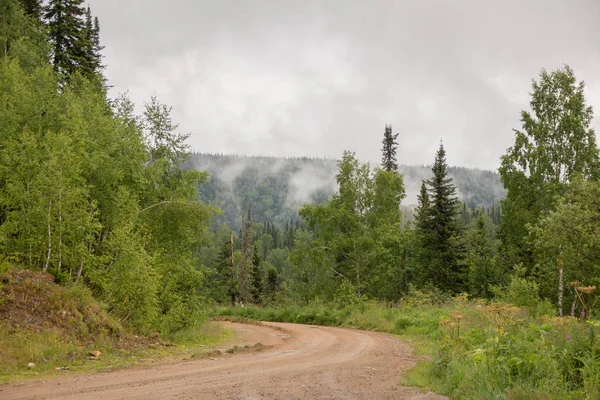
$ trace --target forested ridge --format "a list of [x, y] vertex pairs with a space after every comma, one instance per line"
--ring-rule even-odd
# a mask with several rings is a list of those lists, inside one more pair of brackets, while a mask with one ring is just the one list
[[[239, 216], [242, 204], [250, 202], [257, 222], [269, 221], [281, 228], [288, 222], [299, 218], [298, 212], [304, 203], [325, 203], [336, 189], [335, 177], [337, 170], [336, 160], [306, 157], [290, 158], [234, 155], [203, 153], [192, 153], [190, 159], [182, 166], [208, 172], [209, 176], [206, 183], [199, 187], [201, 201], [218, 207], [223, 210], [222, 214], [215, 217], [213, 221], [214, 226], [224, 223], [233, 228], [239, 228], [240, 221]], [[506, 195], [497, 172], [463, 167], [448, 167], [448, 175], [456, 184], [459, 198], [467, 207], [472, 208], [497, 206]], [[404, 178], [407, 196], [402, 205], [407, 219], [412, 220], [412, 210], [416, 204], [421, 180], [431, 177], [431, 166], [420, 165], [399, 165], [398, 167]]]
[[456, 296], [483, 303], [499, 301], [520, 306], [549, 305], [555, 315], [590, 319], [600, 274], [599, 193], [600, 167], [591, 107], [586, 104], [584, 83], [576, 79], [574, 71], [566, 65], [551, 71], [543, 70], [532, 82], [530, 108], [521, 112], [521, 128], [514, 130], [514, 143], [500, 159], [499, 173], [447, 166], [443, 137], [430, 166], [404, 166], [397, 156], [398, 138], [391, 125], [372, 128], [381, 134], [381, 165], [365, 164], [349, 149], [339, 159], [254, 157], [192, 153], [171, 115], [171, 108], [154, 96], [143, 103], [141, 115], [125, 94], [110, 98], [102, 60], [101, 23], [81, 0], [3, 0], [0, 4], [0, 272], [17, 269], [49, 272], [61, 286], [81, 288], [95, 297], [109, 315], [138, 332], [171, 334], [193, 324], [207, 308], [217, 305], [275, 307], [287, 305], [334, 304], [341, 307], [372, 301], [395, 305], [419, 292], [439, 298]]

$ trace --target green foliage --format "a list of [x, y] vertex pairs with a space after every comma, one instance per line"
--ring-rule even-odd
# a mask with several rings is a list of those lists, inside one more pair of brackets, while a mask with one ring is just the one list
[[483, 298], [490, 299], [492, 295], [491, 286], [497, 284], [501, 279], [494, 256], [495, 252], [494, 244], [488, 233], [486, 220], [481, 212], [473, 225], [466, 234], [466, 244], [467, 248], [466, 259], [466, 263], [469, 270], [469, 280], [470, 292], [473, 296]]
[[361, 296], [357, 295], [356, 289], [349, 280], [344, 279], [339, 286], [334, 296], [334, 302], [342, 306], [350, 306], [359, 303], [363, 300]]
[[22, 67], [29, 70], [39, 66], [47, 61], [48, 53], [48, 47], [46, 43], [46, 38], [36, 17], [32, 18], [28, 17], [28, 15], [39, 13], [39, 4], [37, 4], [38, 9], [36, 9], [35, 4], [19, 4], [22, 3], [35, 3], [35, 1], [3, 0], [0, 4], [0, 58], [5, 58], [10, 57], [16, 59]]
[[536, 307], [540, 301], [539, 290], [539, 286], [534, 280], [519, 276], [511, 276], [510, 283], [506, 286], [491, 286], [491, 290], [494, 295], [496, 300], [502, 302], [512, 304], [521, 307]]
[[230, 302], [233, 307], [239, 295], [238, 281], [235, 272], [233, 256], [232, 238], [228, 238], [223, 243], [221, 247], [217, 263], [216, 272], [217, 276], [216, 279], [215, 290], [213, 293], [212, 298], [219, 302]]
[[458, 199], [456, 195], [456, 188], [452, 182], [452, 179], [447, 177], [447, 167], [443, 145], [441, 143], [432, 169], [433, 177], [429, 180], [422, 183], [416, 220], [417, 236], [421, 247], [420, 256], [421, 282], [431, 282], [438, 288], [455, 294], [464, 291], [466, 275], [462, 261], [463, 249], [457, 217], [458, 213]]
[[[286, 223], [292, 219], [296, 220], [303, 204], [322, 204], [330, 199], [335, 187], [335, 177], [337, 170], [336, 160], [304, 157], [293, 158], [194, 153], [184, 166], [210, 172], [209, 181], [199, 188], [200, 198], [204, 203], [217, 206], [223, 210], [223, 214], [214, 218], [213, 227], [225, 224], [235, 231], [240, 229], [240, 210], [243, 204], [251, 203], [255, 221], [272, 223], [279, 229], [283, 229]], [[470, 207], [492, 207], [505, 197], [506, 193], [496, 172], [460, 167], [448, 167], [448, 176], [452, 178], [457, 187], [460, 198]], [[422, 179], [428, 179], [432, 168], [420, 165], [398, 165], [398, 171], [404, 178], [404, 183], [409, 192], [417, 191]]]
[[[531, 228], [534, 256], [536, 263], [536, 275], [539, 276], [541, 294], [558, 302], [556, 287], [561, 280], [560, 274], [562, 269], [563, 291], [565, 283], [578, 282], [575, 286], [586, 286], [599, 284], [600, 269], [600, 249], [598, 245], [600, 239], [597, 227], [600, 214], [600, 184], [593, 180], [586, 181], [578, 177], [570, 184], [566, 193], [558, 202], [554, 210], [540, 218], [539, 222]], [[572, 314], [577, 310], [571, 309]], [[561, 308], [562, 312], [568, 311]]]
[[[82, 283], [90, 287], [98, 298], [108, 305], [113, 316], [141, 330], [159, 330], [165, 334], [191, 324], [200, 312], [200, 299], [197, 290], [203, 283], [203, 267], [199, 264], [195, 250], [203, 244], [214, 209], [196, 201], [198, 186], [206, 180], [206, 174], [180, 167], [186, 160], [188, 149], [171, 119], [170, 108], [160, 103], [154, 96], [146, 106], [142, 116], [135, 115], [133, 103], [123, 96], [109, 102], [96, 78], [85, 71], [86, 53], [90, 48], [82, 38], [82, 10], [80, 2], [51, 1], [45, 10], [49, 20], [55, 70], [43, 62], [45, 50], [32, 39], [45, 34], [35, 21], [24, 15], [18, 4], [11, 0], [0, 7], [0, 19], [12, 22], [11, 32], [3, 31], [7, 24], [0, 24], [0, 40], [4, 41], [4, 51], [0, 56], [0, 248], [0, 254], [26, 268], [51, 272], [60, 283]], [[99, 53], [98, 25], [87, 12], [88, 32]]]
[[272, 265], [267, 268], [267, 274], [265, 292], [265, 296], [268, 301], [275, 301], [275, 296], [278, 290], [279, 283], [278, 282], [278, 276], [277, 269]]
[[42, 0], [20, 0], [21, 5], [25, 14], [31, 17], [35, 21], [40, 21], [42, 9]]
[[264, 274], [262, 268], [262, 261], [259, 253], [258, 248], [255, 243], [254, 248], [252, 262], [250, 273], [251, 278], [250, 285], [250, 291], [251, 300], [253, 304], [261, 304], [264, 290], [264, 286], [263, 284], [264, 278]]
[[[404, 196], [404, 188], [402, 178], [398, 173], [379, 170], [372, 173], [368, 164], [360, 164], [352, 152], [345, 152], [339, 163], [339, 171], [336, 177], [339, 189], [325, 205], [306, 205], [300, 212], [311, 230], [315, 231], [315, 239], [312, 246], [321, 249], [307, 257], [305, 253], [310, 247], [300, 247], [292, 258], [304, 272], [304, 278], [316, 286], [316, 280], [324, 278], [331, 282], [330, 286], [338, 286], [345, 280], [352, 284], [356, 291], [357, 296], [367, 295], [375, 298], [388, 297], [398, 297], [398, 287], [403, 265], [394, 262], [400, 248], [400, 202]], [[317, 294], [332, 296], [331, 292]]]
[[384, 137], [382, 141], [382, 169], [388, 172], [398, 172], [398, 167], [396, 154], [398, 145], [397, 141], [398, 133], [394, 134], [393, 135], [392, 126], [387, 124], [386, 123]]
[[502, 202], [503, 217], [500, 233], [507, 268], [522, 261], [530, 273], [533, 267], [532, 249], [527, 243], [529, 233], [527, 229], [528, 224], [536, 224], [541, 215], [554, 209], [556, 198], [565, 191], [565, 186], [578, 174], [586, 178], [598, 177], [599, 162], [594, 130], [590, 126], [593, 116], [592, 108], [585, 104], [583, 81], [578, 83], [571, 68], [566, 66], [552, 72], [542, 71], [538, 81], [533, 81], [530, 105], [532, 113], [525, 111], [521, 112], [522, 130], [515, 130], [515, 143], [501, 159], [500, 175], [504, 186], [508, 192], [506, 200]]
[[525, 311], [518, 308], [492, 304], [486, 307], [461, 307], [441, 321], [440, 328], [442, 334], [437, 352], [431, 366], [431, 380], [436, 388], [454, 398], [463, 399], [476, 398], [542, 398], [563, 399], [594, 398], [596, 386], [593, 378], [582, 373], [581, 357], [587, 355], [588, 361], [590, 352], [597, 352], [597, 344], [591, 338], [598, 333], [590, 330], [588, 324], [571, 319], [551, 319], [546, 316], [532, 317]]
[[439, 336], [438, 326], [440, 318], [449, 311], [445, 308], [431, 305], [416, 307], [410, 302], [400, 303], [398, 307], [391, 308], [389, 304], [380, 302], [358, 302], [352, 305], [346, 305], [338, 304], [336, 308], [323, 301], [315, 300], [304, 306], [267, 307], [263, 308], [251, 306], [247, 307], [216, 308], [211, 311], [213, 315], [230, 317], [234, 320], [239, 320], [243, 318], [260, 321], [286, 322], [332, 326], [338, 326], [407, 335], [418, 340], [418, 344], [428, 345], [422, 338], [434, 340]]

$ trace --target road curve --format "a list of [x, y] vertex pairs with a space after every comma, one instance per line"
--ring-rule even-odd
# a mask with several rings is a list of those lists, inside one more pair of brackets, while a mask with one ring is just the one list
[[225, 323], [241, 334], [243, 341], [248, 344], [260, 342], [267, 346], [262, 352], [197, 360], [110, 372], [0, 386], [0, 400], [30, 399], [76, 399], [80, 400], [147, 399], [388, 399], [446, 399], [433, 394], [420, 394], [416, 389], [399, 386], [399, 374], [413, 366], [417, 360], [410, 347], [402, 340], [385, 334], [336, 328], [280, 323], [265, 323], [261, 326]]

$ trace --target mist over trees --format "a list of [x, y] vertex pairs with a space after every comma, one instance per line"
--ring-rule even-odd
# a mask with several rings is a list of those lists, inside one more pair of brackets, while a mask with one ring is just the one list
[[[239, 214], [244, 202], [252, 202], [255, 219], [260, 222], [269, 221], [281, 228], [290, 220], [298, 220], [299, 211], [304, 203], [322, 204], [331, 198], [337, 187], [335, 178], [337, 171], [336, 160], [304, 157], [288, 158], [192, 153], [189, 161], [184, 164], [184, 168], [194, 168], [209, 173], [208, 181], [199, 188], [201, 201], [218, 207], [224, 211], [213, 220], [214, 225], [225, 224], [237, 230], [240, 223]], [[459, 199], [470, 208], [497, 206], [506, 194], [498, 174], [491, 171], [448, 166], [448, 176], [452, 178], [456, 185]], [[419, 166], [398, 164], [398, 171], [403, 177], [407, 196], [402, 206], [405, 211], [405, 218], [412, 220], [412, 209], [417, 203], [417, 196], [421, 181], [432, 176], [431, 166]]]

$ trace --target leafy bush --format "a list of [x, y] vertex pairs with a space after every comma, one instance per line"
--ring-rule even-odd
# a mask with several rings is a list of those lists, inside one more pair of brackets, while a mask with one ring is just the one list
[[495, 295], [495, 299], [500, 302], [513, 304], [520, 307], [536, 307], [541, 300], [539, 294], [539, 285], [534, 281], [518, 276], [512, 276], [510, 282], [507, 287], [499, 286], [492, 286], [492, 291]]
[[342, 306], [350, 306], [358, 303], [364, 300], [357, 294], [357, 291], [353, 284], [348, 280], [344, 279], [345, 280], [341, 283], [334, 296], [334, 301], [338, 304]]
[[585, 322], [570, 318], [533, 317], [527, 310], [504, 304], [494, 304], [487, 307], [470, 307], [462, 309], [460, 313], [452, 313], [439, 324], [442, 336], [431, 367], [431, 375], [436, 387], [453, 398], [462, 399], [478, 398], [485, 399], [507, 398], [520, 399], [542, 399], [597, 398], [600, 357], [595, 356], [600, 350], [595, 342], [596, 328]]

